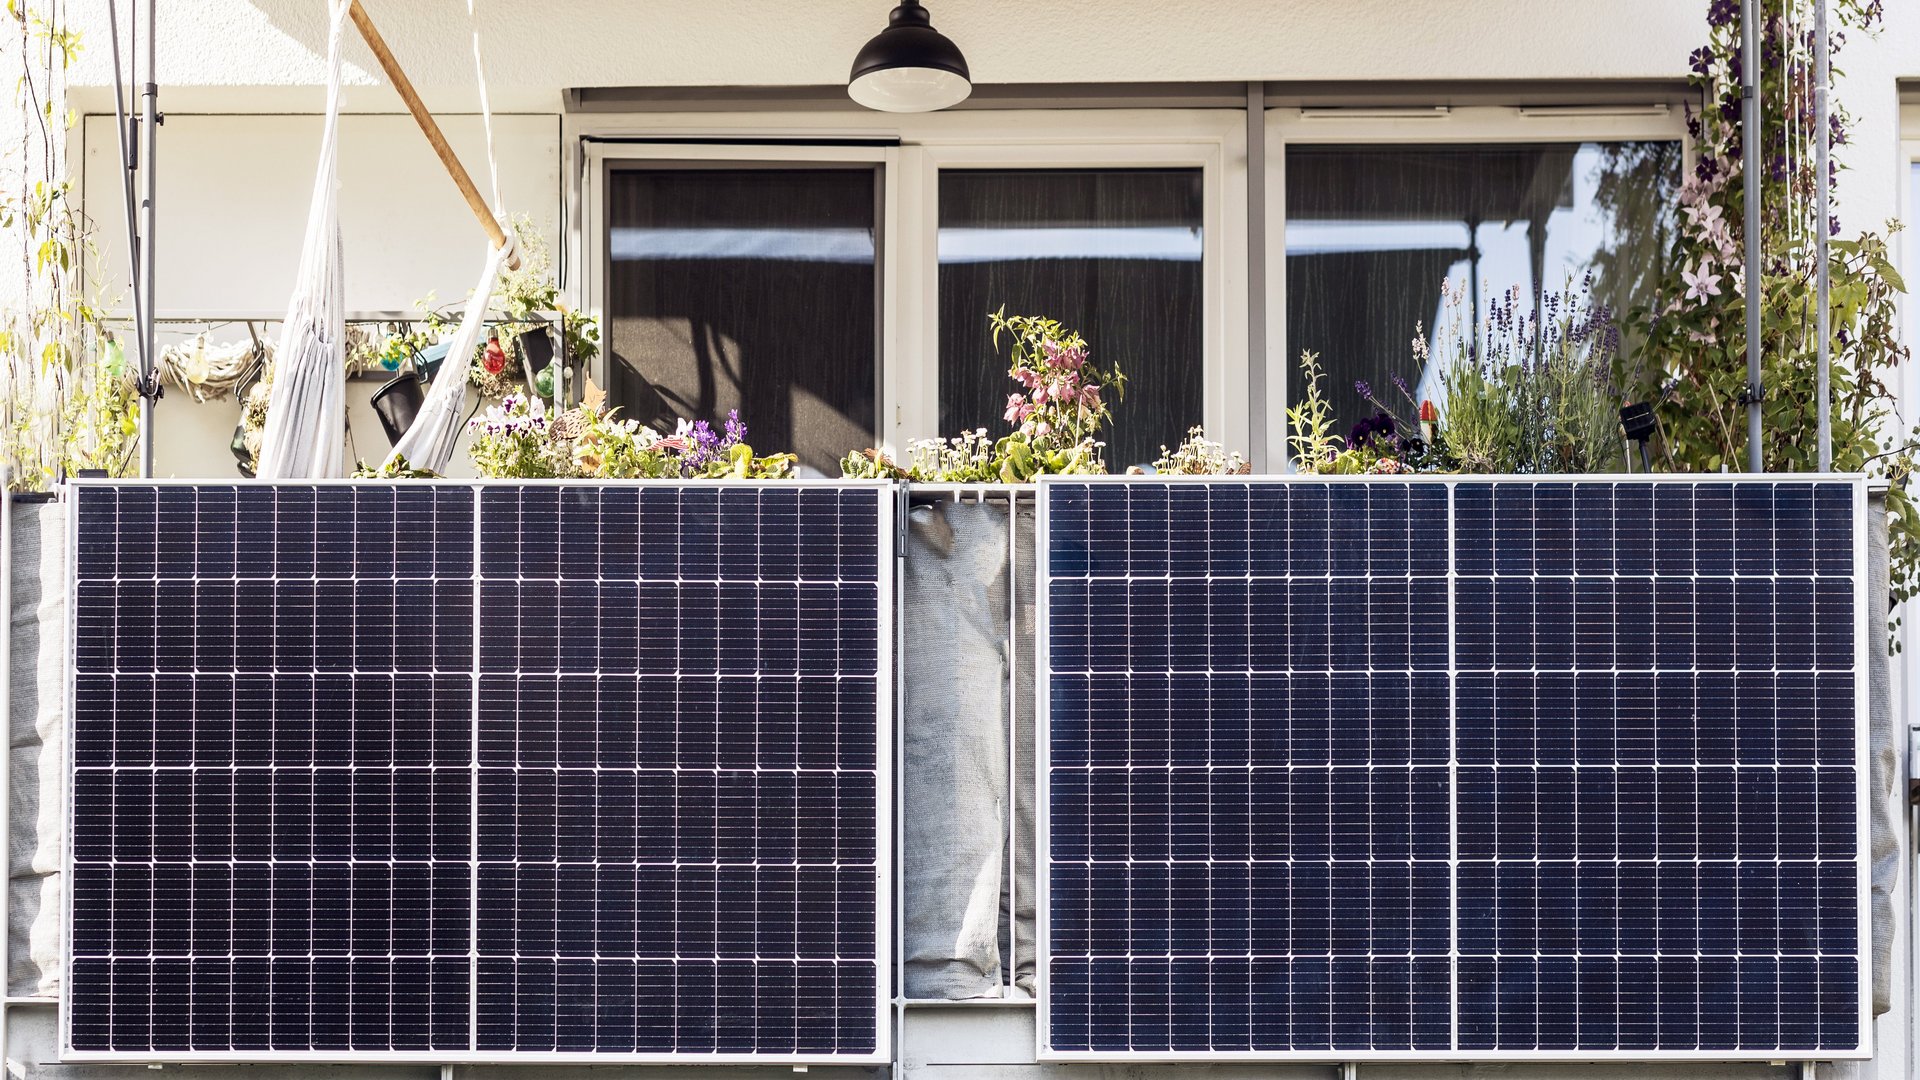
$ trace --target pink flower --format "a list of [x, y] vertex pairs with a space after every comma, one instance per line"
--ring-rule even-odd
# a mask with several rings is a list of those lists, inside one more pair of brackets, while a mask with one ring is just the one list
[[1090, 410], [1097, 410], [1100, 406], [1100, 400], [1099, 387], [1094, 385], [1086, 385], [1079, 392], [1079, 404], [1084, 408]]
[[1067, 349], [1061, 350], [1059, 356], [1055, 358], [1058, 363], [1070, 370], [1077, 370], [1084, 362], [1086, 354], [1084, 347], [1077, 346]]
[[1010, 394], [1008, 400], [1004, 418], [1007, 422], [1018, 422], [1025, 407], [1025, 402], [1023, 396], [1019, 394]]
[[1021, 368], [1014, 371], [1013, 376], [1022, 386], [1032, 389], [1040, 385], [1041, 377], [1038, 372], [1030, 369]]
[[1710, 272], [1712, 268], [1710, 263], [1703, 260], [1697, 270], [1682, 269], [1682, 278], [1687, 287], [1686, 296], [1688, 300], [1705, 301], [1708, 297], [1721, 295], [1720, 276]]
[[1051, 429], [1051, 425], [1045, 421], [1040, 421], [1034, 427], [1034, 434], [1040, 436], [1044, 436], [1050, 433]]

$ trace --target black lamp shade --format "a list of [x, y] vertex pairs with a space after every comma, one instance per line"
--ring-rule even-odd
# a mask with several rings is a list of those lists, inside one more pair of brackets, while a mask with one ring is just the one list
[[926, 112], [947, 108], [965, 99], [971, 91], [969, 68], [957, 45], [933, 28], [927, 10], [916, 0], [903, 0], [890, 14], [888, 27], [865, 44], [856, 56], [849, 78], [849, 95], [858, 103], [875, 110], [891, 112]]

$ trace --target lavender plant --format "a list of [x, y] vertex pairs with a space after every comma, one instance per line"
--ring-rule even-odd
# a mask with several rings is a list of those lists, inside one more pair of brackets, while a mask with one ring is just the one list
[[1460, 471], [1486, 473], [1578, 473], [1607, 471], [1623, 460], [1618, 423], [1619, 395], [1610, 380], [1620, 335], [1609, 308], [1591, 301], [1589, 275], [1579, 287], [1541, 295], [1538, 310], [1518, 286], [1489, 300], [1484, 336], [1476, 331], [1465, 311], [1467, 298], [1450, 283], [1443, 283], [1444, 315], [1437, 346], [1445, 364], [1442, 438], [1447, 456]]

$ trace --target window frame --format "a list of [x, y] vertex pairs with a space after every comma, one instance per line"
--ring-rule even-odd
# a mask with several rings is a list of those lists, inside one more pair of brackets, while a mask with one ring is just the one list
[[[938, 181], [941, 168], [1200, 168], [1203, 188], [1203, 416], [1211, 437], [1237, 447], [1249, 443], [1251, 414], [1247, 398], [1247, 185], [1245, 114], [1242, 109], [978, 110], [912, 115], [847, 112], [570, 113], [563, 116], [563, 194], [569, 255], [563, 262], [580, 307], [607, 326], [609, 290], [607, 179], [611, 168], [649, 163], [662, 167], [799, 167], [869, 162], [881, 171], [880, 261], [881, 322], [876, 444], [899, 452], [909, 440], [956, 434], [938, 430]], [[605, 349], [593, 368], [596, 380], [606, 386]]]
[[1267, 330], [1266, 369], [1266, 458], [1270, 472], [1293, 472], [1287, 441], [1288, 376], [1293, 362], [1287, 347], [1286, 216], [1286, 157], [1289, 144], [1331, 145], [1462, 144], [1679, 140], [1684, 168], [1692, 168], [1694, 151], [1682, 111], [1663, 104], [1637, 106], [1502, 106], [1383, 108], [1267, 108], [1265, 117], [1266, 295]]
[[[1920, 103], [1902, 103], [1899, 108], [1900, 154], [1895, 203], [1900, 221], [1912, 223], [1920, 211], [1920, 200], [1916, 200], [1916, 186], [1920, 184]], [[1910, 427], [1920, 416], [1920, 373], [1910, 361], [1902, 372], [1898, 395], [1903, 426]], [[1900, 299], [1904, 317], [1901, 321], [1905, 345], [1920, 353], [1920, 299], [1911, 290]], [[1920, 270], [1920, 234], [1910, 231], [1893, 254], [1895, 264], [1907, 280], [1914, 281]]]
[[898, 292], [889, 269], [897, 264], [897, 211], [891, 178], [897, 171], [897, 148], [877, 144], [860, 146], [790, 145], [710, 145], [691, 142], [633, 143], [578, 141], [581, 157], [577, 203], [587, 209], [575, 248], [581, 253], [574, 268], [583, 308], [603, 328], [602, 349], [589, 368], [599, 386], [610, 387], [612, 340], [611, 310], [610, 195], [614, 173], [625, 171], [712, 169], [871, 169], [875, 175], [876, 284], [874, 436], [885, 430], [888, 387], [897, 385], [900, 351], [896, 346]]

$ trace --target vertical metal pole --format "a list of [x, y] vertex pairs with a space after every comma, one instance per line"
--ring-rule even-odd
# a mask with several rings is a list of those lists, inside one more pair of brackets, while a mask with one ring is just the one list
[[[128, 283], [133, 305], [134, 321], [131, 335], [134, 339], [136, 367], [143, 379], [152, 366], [147, 357], [144, 331], [147, 324], [142, 289], [140, 238], [134, 180], [137, 158], [130, 152], [132, 139], [120, 66], [121, 54], [116, 0], [108, 0], [109, 32], [114, 72], [115, 114], [124, 206], [129, 274]], [[143, 399], [139, 420], [139, 440], [143, 448], [149, 444], [149, 410]], [[129, 54], [129, 66], [134, 66], [135, 57]], [[130, 38], [129, 48], [137, 48], [137, 43]], [[143, 467], [143, 475], [151, 470]]]
[[1018, 841], [1020, 779], [1018, 751], [1019, 664], [1018, 517], [1021, 496], [1017, 487], [1007, 491], [1008, 527], [1008, 621], [1007, 625], [1008, 689], [1007, 757], [1008, 777], [1006, 793], [1007, 823], [1006, 893], [1008, 909], [1008, 954], [1005, 961], [1006, 984], [1000, 989], [1005, 999], [1017, 998], [1018, 936]]
[[1253, 472], [1263, 474], [1269, 472], [1268, 435], [1268, 328], [1266, 286], [1266, 239], [1264, 82], [1247, 82], [1245, 129], [1247, 161], [1246, 179], [1248, 194], [1247, 240], [1248, 280], [1247, 317], [1248, 453]]
[[143, 171], [144, 191], [140, 270], [142, 280], [135, 285], [143, 297], [140, 358], [143, 397], [140, 416], [142, 477], [154, 475], [154, 428], [152, 415], [158, 396], [151, 393], [155, 376], [155, 256], [157, 173], [156, 167], [157, 129], [161, 121], [157, 103], [157, 31], [156, 0], [146, 0], [146, 80], [142, 87], [141, 167]]
[[1743, 46], [1741, 67], [1743, 106], [1742, 136], [1745, 225], [1745, 279], [1748, 435], [1748, 472], [1763, 472], [1762, 433], [1762, 376], [1761, 343], [1763, 291], [1761, 273], [1761, 203], [1764, 187], [1761, 169], [1762, 112], [1758, 90], [1761, 56], [1759, 21], [1761, 13], [1755, 0], [1741, 0]]
[[1832, 447], [1830, 385], [1831, 344], [1830, 277], [1829, 261], [1831, 200], [1830, 183], [1830, 119], [1829, 86], [1831, 75], [1826, 0], [1815, 0], [1815, 71], [1814, 104], [1816, 193], [1815, 214], [1817, 385], [1818, 469], [1823, 473], [1832, 471]]

